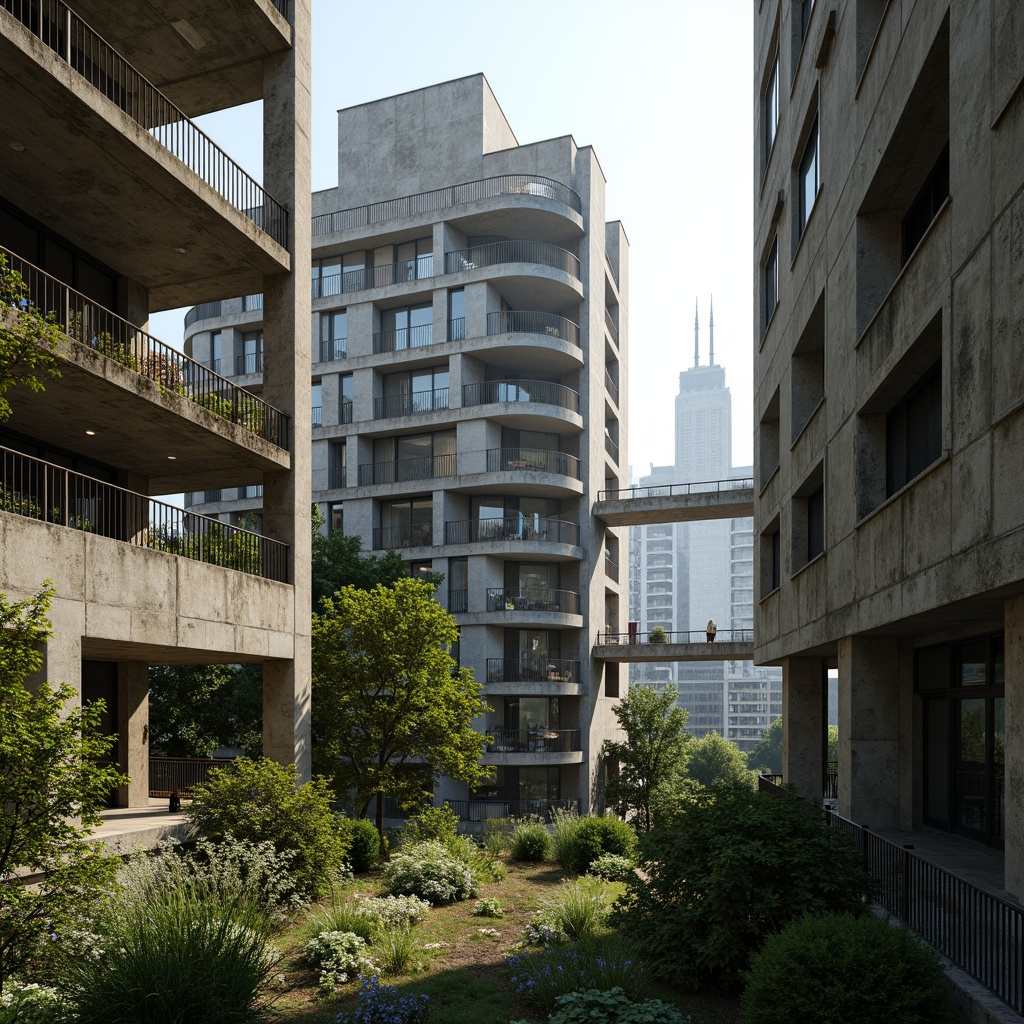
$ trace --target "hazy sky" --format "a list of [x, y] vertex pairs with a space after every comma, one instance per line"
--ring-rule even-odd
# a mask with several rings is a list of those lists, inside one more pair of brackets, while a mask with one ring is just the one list
[[[693, 364], [694, 301], [700, 299], [701, 363], [708, 361], [708, 306], [714, 295], [716, 362], [725, 367], [733, 401], [733, 463], [752, 462], [752, 100], [751, 85], [753, 8], [750, 0], [457, 0], [393, 0], [388, 4], [313, 0], [313, 189], [337, 185], [337, 109], [483, 71], [521, 144], [572, 133], [578, 145], [592, 145], [608, 180], [606, 216], [623, 222], [630, 244], [629, 459], [637, 475], [673, 460], [673, 403], [680, 371]], [[199, 123], [240, 164], [259, 178], [262, 160], [260, 111], [253, 105], [201, 118]], [[183, 311], [154, 315], [150, 327], [157, 337], [180, 346]]]

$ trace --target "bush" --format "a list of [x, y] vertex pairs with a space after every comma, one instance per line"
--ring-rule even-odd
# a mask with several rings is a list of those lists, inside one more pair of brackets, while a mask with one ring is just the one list
[[667, 642], [667, 634], [663, 627], [659, 626], [654, 626], [649, 632], [648, 637], [649, 643], [656, 644], [662, 644]]
[[497, 858], [509, 849], [512, 834], [517, 826], [517, 822], [510, 818], [497, 818], [493, 819], [485, 819], [483, 825], [483, 846], [492, 858]]
[[321, 933], [304, 946], [305, 957], [320, 970], [320, 989], [332, 993], [343, 984], [353, 979], [371, 965], [365, 954], [366, 944], [363, 938], [351, 932], [330, 931]]
[[546, 912], [548, 919], [557, 930], [573, 940], [579, 940], [593, 936], [606, 921], [609, 911], [605, 883], [593, 877], [582, 877], [572, 881], [564, 882], [556, 895], [547, 897], [542, 902], [542, 912]]
[[335, 1024], [423, 1024], [427, 1019], [429, 997], [425, 994], [411, 994], [402, 996], [394, 986], [380, 986], [378, 979], [374, 977], [362, 983], [359, 993], [357, 1009], [351, 1013], [339, 1014]]
[[370, 915], [362, 913], [358, 904], [349, 902], [328, 906], [317, 911], [309, 920], [306, 931], [314, 937], [323, 932], [348, 932], [357, 935], [368, 943], [372, 940], [373, 934], [379, 927], [379, 923]]
[[489, 918], [500, 919], [504, 917], [504, 910], [499, 900], [494, 897], [488, 897], [476, 902], [473, 913], [476, 916]]
[[409, 819], [401, 832], [401, 846], [412, 846], [431, 841], [437, 842], [449, 848], [456, 844], [459, 819], [458, 814], [448, 806], [439, 807], [427, 807], [418, 812], [416, 816]]
[[807, 913], [863, 912], [870, 884], [851, 845], [843, 834], [826, 826], [815, 809], [793, 797], [777, 798], [743, 788], [721, 788], [696, 795], [671, 826], [657, 827], [640, 840], [641, 860], [647, 877], [631, 876], [627, 881], [627, 896], [617, 909], [613, 923], [649, 955], [656, 974], [678, 985], [692, 987], [712, 985], [737, 988], [741, 972], [766, 936]]
[[[678, 1008], [655, 999], [636, 1003], [630, 1000], [622, 989], [617, 987], [606, 991], [592, 989], [568, 993], [555, 999], [556, 1010], [548, 1017], [548, 1024], [690, 1024], [691, 1018], [683, 1015]], [[528, 1024], [525, 1020], [511, 1024]]]
[[0, 998], [0, 1024], [55, 1024], [59, 1022], [71, 1020], [64, 1000], [55, 989], [34, 984], [22, 984], [7, 977]]
[[391, 894], [418, 896], [435, 905], [456, 902], [476, 895], [477, 887], [471, 871], [467, 864], [453, 856], [446, 847], [437, 842], [424, 842], [393, 858], [385, 870], [385, 882]]
[[591, 862], [587, 873], [605, 881], [624, 881], [634, 873], [634, 864], [631, 858], [613, 853], [604, 853]]
[[422, 921], [430, 907], [430, 903], [415, 896], [388, 896], [386, 897], [370, 897], [359, 900], [355, 905], [356, 913], [367, 917], [377, 925], [385, 928], [408, 927]]
[[541, 862], [549, 857], [551, 850], [551, 838], [545, 826], [538, 823], [522, 823], [516, 827], [511, 836], [509, 846], [512, 859], [518, 861]]
[[365, 818], [346, 819], [349, 840], [348, 861], [354, 873], [366, 873], [377, 867], [381, 859], [381, 838], [373, 822]]
[[293, 851], [292, 871], [300, 889], [316, 898], [326, 892], [334, 875], [344, 866], [348, 848], [331, 807], [333, 796], [321, 777], [300, 785], [296, 766], [283, 767], [268, 759], [256, 761], [240, 757], [228, 768], [212, 772], [207, 784], [195, 788], [195, 798], [187, 814], [201, 834], [216, 840], [228, 835], [258, 843], [269, 840], [278, 852]]
[[[760, 952], [754, 955], [742, 997], [744, 1024], [787, 1024], [796, 1020], [827, 1019], [828, 1024], [862, 1024], [866, 1021], [883, 1020], [888, 1024], [936, 1024], [951, 1020], [950, 1002], [942, 987], [943, 973], [937, 954], [924, 946], [905, 928], [868, 916], [832, 915], [802, 918], [766, 940]], [[828, 1007], [826, 1018], [821, 1017], [823, 1007]]]
[[585, 874], [594, 860], [606, 853], [632, 858], [636, 848], [636, 835], [626, 822], [614, 817], [580, 817], [566, 813], [556, 818], [555, 833], [555, 855], [562, 867], [576, 874]]
[[376, 969], [384, 976], [392, 976], [406, 973], [412, 964], [417, 947], [410, 925], [400, 925], [400, 926], [378, 930], [374, 935], [372, 959]]

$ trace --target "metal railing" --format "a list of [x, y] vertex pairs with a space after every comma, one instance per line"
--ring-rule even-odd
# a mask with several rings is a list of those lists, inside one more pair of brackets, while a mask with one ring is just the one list
[[468, 589], [450, 589], [448, 592], [448, 611], [453, 614], [467, 613], [468, 609]]
[[487, 658], [486, 663], [486, 682], [491, 683], [553, 682], [576, 683], [580, 681], [580, 661], [572, 660], [528, 656], [519, 658]]
[[479, 383], [463, 385], [463, 399], [462, 406], [466, 407], [509, 402], [524, 402], [554, 405], [576, 413], [580, 411], [580, 398], [579, 393], [564, 385], [547, 381], [525, 380], [508, 380], [506, 381], [487, 381]]
[[201, 303], [189, 309], [186, 313], [184, 319], [184, 327], [186, 330], [196, 322], [200, 320], [222, 317], [222, 312], [223, 304], [221, 300], [211, 302]]
[[373, 352], [377, 354], [416, 349], [433, 345], [433, 323], [419, 325], [390, 331], [373, 332]]
[[612, 457], [613, 461], [617, 463], [619, 459], [619, 451], [617, 443], [610, 434], [606, 431], [604, 439], [606, 451]]
[[259, 311], [263, 309], [264, 299], [263, 293], [255, 293], [250, 295], [242, 296], [241, 307], [243, 312]]
[[358, 466], [358, 485], [363, 486], [397, 483], [418, 480], [454, 477], [457, 472], [457, 457], [455, 453], [427, 456], [374, 463], [362, 464]]
[[223, 768], [233, 763], [233, 759], [212, 759], [165, 757], [149, 757], [149, 796], [154, 798], [169, 797], [172, 790], [177, 790], [179, 796], [189, 799], [193, 797], [194, 788], [207, 783], [211, 771]]
[[383, 287], [433, 277], [433, 254], [429, 253], [407, 260], [370, 267], [366, 267], [329, 274], [321, 274], [311, 281], [311, 299], [317, 299], [341, 295], [372, 288]]
[[580, 729], [537, 729], [503, 728], [499, 727], [487, 731], [488, 742], [486, 753], [562, 753], [582, 751]]
[[451, 319], [447, 322], [447, 333], [446, 337], [449, 342], [462, 341], [466, 339], [466, 321], [464, 316], [459, 318]]
[[838, 800], [838, 761], [827, 761], [825, 767], [824, 790], [824, 799], [829, 800]]
[[114, 360], [138, 375], [157, 382], [161, 388], [188, 398], [217, 416], [236, 424], [282, 448], [287, 448], [287, 417], [260, 398], [241, 388], [208, 367], [186, 356], [56, 279], [1, 245], [0, 253], [7, 259], [8, 270], [21, 274], [28, 293], [22, 304], [54, 318], [69, 339]]
[[520, 239], [512, 239], [473, 246], [463, 250], [445, 252], [445, 275], [502, 264], [520, 263], [539, 264], [561, 271], [579, 280], [580, 276], [580, 261], [576, 255], [550, 243]]
[[491, 198], [510, 195], [529, 195], [552, 199], [568, 206], [578, 213], [582, 213], [582, 203], [578, 194], [563, 184], [542, 176], [523, 174], [512, 174], [483, 179], [313, 217], [312, 222], [312, 236], [316, 236], [422, 214], [446, 210], [453, 207]]
[[261, 373], [263, 372], [263, 352], [262, 351], [242, 353], [236, 356], [235, 365], [235, 371], [236, 375], [243, 375]]
[[323, 410], [322, 405], [311, 406], [311, 425], [314, 427], [321, 427], [323, 424]]
[[6, 10], [92, 86], [115, 105], [224, 199], [281, 245], [287, 246], [287, 211], [230, 158], [180, 110], [61, 0], [0, 0], [0, 9]]
[[478, 821], [503, 818], [540, 817], [550, 822], [554, 811], [579, 811], [579, 800], [545, 799], [525, 800], [477, 799], [468, 800], [446, 800], [445, 804], [451, 807], [463, 821]]
[[354, 404], [352, 400], [343, 397], [340, 402], [339, 409], [339, 424], [349, 424], [353, 422], [353, 410]]
[[753, 489], [753, 478], [739, 478], [724, 480], [669, 484], [644, 487], [631, 487], [603, 490], [599, 492], [598, 501], [640, 498], [683, 496], [697, 494], [713, 494], [718, 493], [727, 494], [736, 490]]
[[[650, 631], [633, 633], [609, 632], [598, 632], [596, 643], [600, 645], [611, 644], [654, 644], [707, 643], [706, 632], [702, 630], [690, 631], [671, 631], [663, 630], [664, 640], [650, 638]], [[715, 642], [736, 643], [753, 643], [753, 629], [738, 629], [726, 630], [718, 629], [715, 635]]]
[[618, 387], [606, 369], [605, 374], [605, 382], [606, 390], [617, 407], [619, 404], [619, 391]]
[[433, 544], [432, 523], [425, 523], [412, 526], [382, 527], [373, 529], [372, 544], [374, 550], [391, 550], [408, 547], [429, 546]]
[[519, 541], [557, 543], [578, 546], [580, 541], [580, 527], [575, 523], [549, 518], [543, 518], [519, 515], [502, 517], [487, 517], [475, 520], [448, 521], [444, 524], [445, 544], [463, 544], [480, 542]]
[[613, 341], [617, 345], [618, 343], [618, 330], [614, 320], [609, 310], [605, 307], [605, 325]]
[[347, 354], [347, 337], [333, 339], [321, 340], [319, 350], [319, 362], [325, 362], [334, 361], [346, 358]]
[[619, 565], [617, 561], [610, 556], [606, 554], [605, 559], [605, 572], [608, 577], [616, 581], [619, 579]]
[[535, 588], [488, 588], [487, 593], [487, 611], [529, 611], [556, 612], [564, 614], [579, 614], [580, 606], [580, 596], [578, 592], [557, 589]]
[[376, 398], [374, 402], [374, 419], [382, 419], [445, 410], [449, 408], [449, 387]]
[[287, 582], [288, 546], [270, 538], [183, 509], [0, 446], [0, 511], [188, 558], [282, 582]]
[[571, 320], [554, 314], [537, 311], [503, 311], [489, 313], [487, 317], [487, 335], [493, 335], [507, 333], [528, 333], [563, 339], [577, 346], [581, 345], [579, 326]]
[[577, 480], [581, 479], [579, 459], [569, 454], [554, 450], [527, 448], [499, 448], [487, 450], [486, 455], [487, 472], [542, 472], [568, 476]]
[[329, 464], [328, 475], [328, 485], [329, 489], [340, 489], [347, 487], [347, 478], [346, 465], [339, 461], [333, 461]]

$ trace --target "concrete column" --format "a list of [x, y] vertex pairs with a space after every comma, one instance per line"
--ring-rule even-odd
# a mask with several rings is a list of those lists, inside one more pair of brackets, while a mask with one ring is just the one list
[[293, 659], [269, 661], [263, 665], [264, 754], [284, 764], [295, 763], [303, 780], [311, 773], [310, 728], [310, 649], [311, 435], [310, 394], [311, 341], [310, 274], [311, 244], [310, 153], [311, 91], [310, 62], [310, 0], [292, 0], [293, 47], [287, 52], [268, 58], [264, 66], [264, 181], [267, 192], [288, 208], [291, 273], [264, 278], [264, 398], [291, 417], [291, 470], [266, 474], [264, 481], [264, 532], [291, 545], [290, 579], [293, 585], [295, 637]]
[[895, 829], [901, 827], [900, 741], [901, 725], [900, 645], [897, 639], [882, 637], [844, 637], [839, 640], [839, 739], [838, 762], [839, 811], [843, 816], [876, 829]]
[[1005, 659], [1004, 786], [1004, 810], [1005, 888], [1011, 896], [1019, 901], [1024, 897], [1024, 597], [1014, 597], [1004, 603]]
[[783, 661], [783, 776], [786, 783], [792, 784], [801, 795], [819, 802], [823, 794], [825, 729], [823, 702], [824, 682], [824, 666], [819, 658], [788, 658]]
[[126, 662], [117, 664], [117, 757], [120, 770], [130, 776], [129, 784], [118, 788], [117, 803], [119, 807], [144, 807], [148, 805], [149, 787], [149, 760], [148, 665], [138, 662]]

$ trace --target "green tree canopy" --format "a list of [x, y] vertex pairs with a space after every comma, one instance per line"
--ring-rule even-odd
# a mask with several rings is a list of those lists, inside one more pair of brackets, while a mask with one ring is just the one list
[[709, 789], [724, 785], [752, 786], [753, 778], [747, 767], [746, 758], [735, 744], [713, 732], [689, 742], [686, 752], [686, 775], [698, 784]]
[[[479, 763], [484, 737], [472, 728], [472, 720], [487, 710], [471, 671], [457, 667], [449, 652], [459, 633], [454, 618], [433, 599], [433, 586], [407, 577], [388, 587], [378, 584], [371, 591], [345, 586], [332, 598], [325, 598], [322, 612], [312, 617], [312, 716], [314, 768], [332, 779], [339, 795], [350, 791], [358, 814], [364, 816], [374, 795], [390, 795], [407, 807], [423, 801], [440, 775], [475, 784], [487, 774]], [[377, 826], [382, 829], [382, 805], [377, 801]]]
[[625, 741], [607, 741], [603, 753], [613, 766], [606, 785], [606, 798], [620, 815], [631, 817], [639, 831], [649, 831], [653, 825], [652, 801], [659, 788], [669, 784], [682, 768], [688, 736], [684, 731], [689, 713], [677, 704], [678, 692], [672, 687], [660, 692], [649, 686], [635, 685], [613, 711], [625, 735]]
[[[100, 820], [99, 811], [111, 789], [128, 782], [114, 767], [100, 765], [116, 738], [98, 733], [102, 702], [76, 708], [74, 690], [65, 683], [56, 688], [43, 681], [29, 691], [25, 681], [44, 664], [41, 649], [52, 633], [46, 615], [53, 593], [48, 583], [36, 597], [10, 603], [0, 594], [0, 989], [10, 974], [22, 971], [50, 947], [50, 936], [59, 936], [88, 915], [89, 902], [113, 876], [118, 861], [84, 841]], [[39, 873], [45, 876], [38, 886], [3, 884], [3, 880], [20, 872]]]
[[[778, 775], [783, 774], [783, 719], [779, 718], [771, 723], [760, 740], [747, 754], [747, 764], [750, 769]], [[838, 737], [838, 728], [834, 725], [828, 725], [827, 761], [837, 761]]]

